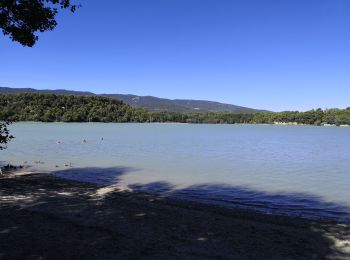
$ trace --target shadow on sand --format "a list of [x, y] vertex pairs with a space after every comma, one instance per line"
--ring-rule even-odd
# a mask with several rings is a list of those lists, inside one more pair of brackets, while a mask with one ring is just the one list
[[[246, 187], [221, 184], [205, 184], [191, 185], [185, 188], [178, 189], [175, 185], [164, 181], [143, 184], [138, 182], [125, 187], [135, 191], [142, 192], [188, 200], [234, 208], [253, 209], [260, 212], [270, 214], [286, 215], [316, 219], [324, 219], [350, 223], [350, 207], [334, 203], [323, 201], [322, 198], [310, 194], [296, 193], [276, 193], [253, 190]], [[94, 167], [89, 168], [70, 168], [53, 172], [54, 175], [60, 177], [72, 180], [91, 183], [108, 187], [112, 187], [118, 185], [121, 177], [129, 173], [139, 171], [136, 168], [124, 167], [98, 168]]]
[[62, 170], [58, 170], [51, 173], [55, 175], [55, 176], [64, 178], [77, 181], [86, 182], [92, 183], [100, 185], [117, 184], [119, 181], [119, 177], [120, 177], [128, 173], [128, 172], [137, 171], [137, 168], [123, 167], [112, 167], [108, 168], [90, 167], [87, 168], [70, 168]]
[[231, 208], [253, 209], [262, 213], [283, 215], [308, 218], [311, 219], [318, 219], [331, 220], [341, 222], [350, 223], [350, 207], [334, 203], [327, 202], [314, 195], [298, 193], [277, 193], [258, 191], [243, 187], [221, 184], [206, 184], [192, 185], [188, 187], [179, 189], [167, 182], [154, 182], [146, 184], [134, 184], [129, 186], [132, 190], [150, 193], [203, 203], [218, 205]]
[[[350, 255], [350, 229], [348, 225], [331, 221], [326, 222], [282, 216], [263, 214], [241, 209], [230, 210], [222, 207], [175, 199], [173, 198], [185, 198], [196, 201], [201, 197], [202, 201], [211, 203], [229, 200], [233, 203], [241, 203], [244, 207], [254, 202], [256, 207], [266, 207], [269, 200], [286, 201], [287, 206], [291, 199], [299, 206], [305, 203], [312, 203], [315, 209], [328, 206], [316, 197], [304, 196], [300, 194], [271, 194], [223, 185], [196, 185], [181, 190], [166, 182], [157, 182], [130, 186], [134, 191], [110, 191], [99, 197], [98, 191], [118, 182], [123, 175], [134, 169], [122, 168], [98, 168], [70, 169], [55, 172], [57, 176], [68, 176], [77, 180], [92, 181], [93, 175], [101, 174], [98, 185], [63, 179], [44, 174], [1, 178], [0, 197], [0, 259], [74, 259], [78, 258], [91, 259], [279, 259], [321, 259], [334, 257], [347, 259]], [[331, 209], [346, 210], [340, 205], [328, 205]], [[158, 193], [153, 195], [147, 192]], [[223, 194], [228, 197], [223, 199]]]

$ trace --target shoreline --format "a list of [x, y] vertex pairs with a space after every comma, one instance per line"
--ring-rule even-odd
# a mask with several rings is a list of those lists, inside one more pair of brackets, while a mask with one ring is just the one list
[[[69, 180], [45, 174], [31, 174], [30, 175], [0, 177], [0, 239], [5, 242], [0, 244], [0, 254], [4, 259], [17, 258], [32, 255], [57, 259], [57, 250], [44, 250], [57, 243], [67, 257], [84, 257], [88, 259], [114, 258], [118, 256], [128, 259], [142, 258], [147, 259], [176, 258], [197, 259], [268, 258], [330, 258], [345, 259], [350, 257], [350, 225], [288, 216], [267, 215], [249, 210], [231, 209], [127, 190], [101, 193], [101, 186]], [[90, 246], [98, 244], [99, 251]]]
[[[56, 171], [28, 170], [24, 167], [23, 169], [17, 169], [11, 170], [3, 175], [10, 178], [31, 175], [42, 175], [49, 176], [67, 181], [77, 182], [79, 183], [92, 185], [98, 188], [98, 192], [100, 196], [110, 193], [121, 191], [126, 191], [134, 193], [148, 194], [148, 195], [160, 197], [165, 197], [170, 200], [175, 200], [184, 203], [192, 203], [210, 207], [221, 208], [229, 210], [245, 211], [258, 214], [280, 217], [298, 218], [308, 221], [313, 221], [335, 223], [350, 225], [350, 218], [349, 211], [345, 211], [341, 206], [331, 209], [317, 207], [315, 208], [310, 207], [296, 208], [292, 211], [280, 207], [284, 205], [275, 204], [271, 201], [265, 201], [265, 203], [271, 203], [264, 206], [255, 207], [254, 202], [250, 203], [245, 203], [239, 200], [235, 200], [234, 202], [220, 201], [211, 198], [187, 195], [182, 195], [175, 190], [171, 189], [167, 190], [168, 187], [160, 188], [160, 190], [144, 189], [141, 184], [120, 184], [101, 183], [93, 181], [76, 178], [66, 177], [63, 175], [57, 175]], [[74, 168], [69, 167], [68, 169], [72, 169], [74, 172]], [[344, 215], [334, 215], [340, 213]], [[294, 202], [289, 201], [290, 204]], [[222, 187], [216, 187], [219, 189]], [[330, 213], [329, 210], [333, 210]], [[284, 198], [286, 201], [287, 197]]]
[[289, 122], [283, 123], [285, 122], [263, 123], [197, 123], [173, 122], [84, 122], [86, 121], [80, 122], [70, 122], [56, 121], [52, 122], [36, 121], [15, 121], [11, 123], [13, 124], [20, 123], [47, 124], [82, 124], [157, 124], [169, 124], [178, 125], [176, 124], [183, 125], [257, 125], [280, 126], [304, 126], [323, 127], [327, 127], [346, 128], [350, 127], [350, 125], [342, 124], [343, 125], [329, 124], [322, 124], [318, 125], [312, 124], [301, 124], [294, 122]]

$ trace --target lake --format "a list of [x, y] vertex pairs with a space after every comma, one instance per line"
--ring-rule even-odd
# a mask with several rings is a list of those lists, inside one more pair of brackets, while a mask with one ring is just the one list
[[30, 166], [30, 170], [54, 172], [57, 176], [100, 184], [127, 187], [137, 190], [158, 193], [179, 198], [226, 206], [253, 209], [271, 214], [299, 215], [310, 218], [322, 218], [343, 221], [350, 221], [350, 127], [344, 127], [249, 125], [142, 124], [90, 123], [28, 123], [14, 123], [10, 128], [16, 139], [10, 142], [7, 149], [0, 152], [2, 163], [21, 164]]

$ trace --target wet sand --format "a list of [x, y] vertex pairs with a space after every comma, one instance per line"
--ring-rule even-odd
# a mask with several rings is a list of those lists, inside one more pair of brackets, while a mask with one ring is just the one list
[[162, 197], [144, 193], [129, 191], [109, 191], [101, 186], [62, 179], [46, 174], [33, 174], [21, 176], [0, 176], [0, 259], [350, 259], [350, 226], [340, 223], [316, 221], [293, 217], [266, 215], [250, 211], [217, 207]]

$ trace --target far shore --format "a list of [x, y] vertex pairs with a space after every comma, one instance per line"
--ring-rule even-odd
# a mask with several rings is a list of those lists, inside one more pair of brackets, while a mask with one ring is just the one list
[[106, 187], [62, 179], [46, 174], [29, 174], [21, 176], [3, 175], [0, 179], [0, 259], [7, 259], [350, 259], [350, 225], [331, 222], [310, 220], [294, 217], [268, 215], [237, 209], [229, 209], [173, 199], [139, 192], [123, 191], [102, 192]]
[[189, 122], [191, 123], [181, 122], [70, 122], [56, 121], [52, 122], [34, 121], [16, 121], [12, 123], [45, 123], [52, 124], [56, 123], [73, 124], [78, 124], [82, 123], [91, 124], [97, 123], [98, 124], [171, 124], [192, 125], [266, 125], [287, 126], [307, 126], [328, 127], [350, 127], [350, 125], [346, 125], [344, 124], [340, 125], [332, 124], [322, 124], [318, 125], [312, 124], [302, 124], [294, 122], [284, 122], [262, 123], [231, 123], [233, 124], [227, 123], [197, 123]]

